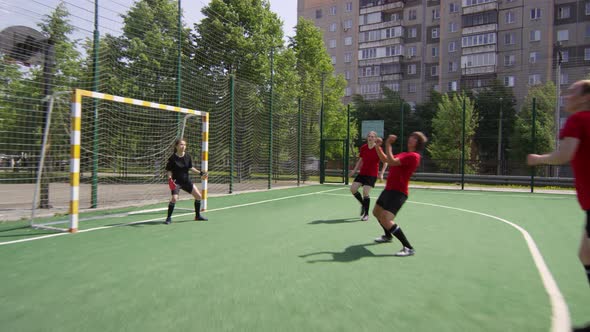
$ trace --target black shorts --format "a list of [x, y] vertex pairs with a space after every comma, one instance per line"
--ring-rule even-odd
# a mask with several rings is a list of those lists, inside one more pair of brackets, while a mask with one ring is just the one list
[[380, 206], [384, 209], [396, 215], [406, 201], [408, 197], [401, 192], [394, 190], [384, 190], [380, 195], [376, 203], [376, 204]]
[[354, 182], [356, 182], [360, 183], [364, 186], [370, 186], [374, 188], [377, 179], [378, 178], [373, 176], [361, 175], [360, 174], [355, 177]]
[[587, 210], [586, 213], [586, 229], [587, 235], [590, 239], [590, 210]]
[[185, 191], [190, 194], [192, 193], [193, 188], [193, 184], [191, 181], [187, 181], [189, 182], [177, 183], [176, 189], [171, 191], [171, 194], [174, 195], [178, 195], [181, 189]]

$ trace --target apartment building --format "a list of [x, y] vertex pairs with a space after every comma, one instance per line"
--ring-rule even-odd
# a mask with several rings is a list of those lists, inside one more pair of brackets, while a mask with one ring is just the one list
[[351, 94], [359, 94], [370, 100], [383, 97], [383, 87], [398, 91], [404, 99], [413, 104], [424, 102], [432, 89], [443, 93], [463, 89], [481, 89], [496, 79], [513, 89], [519, 106], [522, 102], [530, 86], [558, 80], [562, 89], [590, 73], [590, 0], [352, 0], [298, 0], [298, 15], [311, 20], [324, 32], [324, 39], [336, 71], [347, 78], [347, 103]]

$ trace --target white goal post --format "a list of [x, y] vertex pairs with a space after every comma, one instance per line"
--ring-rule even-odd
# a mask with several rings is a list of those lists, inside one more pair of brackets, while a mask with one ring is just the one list
[[[127, 104], [172, 112], [201, 116], [202, 128], [202, 141], [200, 168], [203, 172], [208, 172], [208, 165], [209, 113], [185, 108], [156, 103], [135, 99], [79, 89], [75, 89], [72, 97], [71, 108], [70, 162], [70, 192], [69, 215], [69, 232], [74, 233], [78, 231], [79, 214], [81, 149], [82, 137], [82, 99], [85, 97], [94, 99]], [[201, 182], [202, 203], [200, 208], [204, 211], [207, 207], [207, 179], [203, 178]]]

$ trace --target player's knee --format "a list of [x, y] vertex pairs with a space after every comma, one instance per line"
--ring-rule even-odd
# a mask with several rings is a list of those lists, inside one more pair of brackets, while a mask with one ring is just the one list
[[171, 200], [170, 198], [170, 203], [173, 204], [175, 204], [177, 201], [176, 197], [172, 196]]

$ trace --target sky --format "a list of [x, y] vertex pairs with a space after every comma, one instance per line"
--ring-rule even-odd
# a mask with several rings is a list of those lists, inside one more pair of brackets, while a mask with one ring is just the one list
[[[22, 25], [37, 28], [36, 23], [40, 22], [42, 17], [50, 12], [56, 7], [60, 0], [0, 0], [0, 31], [9, 26]], [[107, 33], [116, 34], [120, 32], [122, 19], [117, 15], [125, 12], [136, 0], [97, 0], [99, 5], [100, 23], [101, 27], [101, 34]], [[85, 36], [92, 34], [94, 14], [94, 0], [62, 0], [66, 4], [71, 15], [71, 23], [78, 27], [83, 27], [78, 33]], [[278, 14], [283, 21], [283, 29], [285, 36], [294, 36], [294, 27], [297, 23], [297, 0], [270, 0], [272, 11]], [[191, 27], [202, 18], [199, 10], [208, 4], [208, 0], [181, 0], [181, 4], [184, 14], [183, 18], [186, 24]]]

